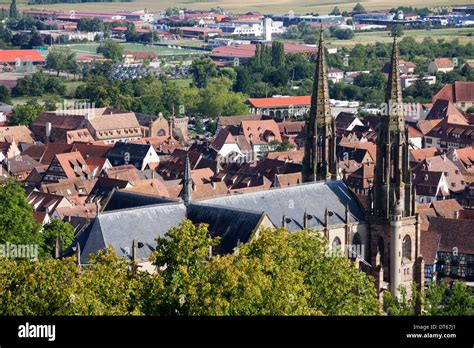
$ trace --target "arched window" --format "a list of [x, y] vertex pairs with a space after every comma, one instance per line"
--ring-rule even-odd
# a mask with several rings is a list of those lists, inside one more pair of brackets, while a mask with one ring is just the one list
[[355, 246], [356, 245], [361, 245], [362, 243], [362, 241], [359, 233], [355, 233], [352, 240], [352, 244]]
[[157, 132], [157, 136], [164, 136], [166, 135], [166, 131], [163, 129], [161, 129]]
[[341, 246], [341, 242], [339, 238], [337, 237], [335, 237], [332, 243], [332, 248], [337, 248]]
[[402, 257], [407, 259], [410, 260], [411, 260], [411, 239], [409, 235], [407, 235], [403, 238], [402, 247]]

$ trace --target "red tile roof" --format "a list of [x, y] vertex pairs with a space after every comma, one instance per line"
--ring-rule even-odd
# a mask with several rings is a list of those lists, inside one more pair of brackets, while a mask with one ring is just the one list
[[24, 50], [0, 50], [0, 63], [8, 63], [15, 62], [17, 58], [22, 61], [35, 62], [44, 62], [45, 58], [40, 54], [38, 50], [30, 49], [26, 49]]
[[268, 136], [273, 136], [276, 141], [280, 142], [282, 141], [281, 137], [277, 123], [273, 120], [254, 120], [250, 121], [242, 121], [241, 127], [243, 134], [249, 143], [254, 144], [260, 144], [267, 143]]
[[474, 101], [474, 82], [471, 81], [469, 82], [458, 81], [453, 84], [446, 84], [438, 93], [433, 96], [433, 102], [439, 99], [443, 99], [448, 100], [455, 103], [462, 101]]
[[447, 58], [438, 58], [434, 59], [434, 61], [435, 65], [439, 68], [449, 68], [453, 67], [453, 63], [451, 59]]
[[291, 96], [287, 97], [262, 98], [248, 98], [248, 102], [251, 106], [259, 108], [268, 107], [282, 107], [299, 106], [303, 105], [304, 106], [309, 106], [311, 103], [311, 96]]

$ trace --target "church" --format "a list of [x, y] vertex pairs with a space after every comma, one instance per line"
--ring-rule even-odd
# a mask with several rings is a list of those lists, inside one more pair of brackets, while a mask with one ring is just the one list
[[186, 159], [181, 200], [172, 199], [128, 192], [114, 191], [101, 211], [86, 230], [79, 233], [71, 249], [80, 254], [80, 263], [87, 264], [90, 255], [110, 244], [120, 256], [133, 257], [140, 261], [145, 269], [152, 268], [148, 259], [156, 244], [156, 238], [164, 236], [168, 230], [179, 225], [184, 219], [208, 224], [211, 236], [221, 236], [221, 243], [212, 252], [216, 254], [229, 253], [240, 243], [248, 242], [257, 237], [261, 227], [284, 227], [290, 232], [307, 228], [321, 232], [328, 240], [328, 249], [341, 248], [361, 270], [374, 276], [379, 296], [386, 290], [397, 296], [401, 287], [405, 287], [409, 293], [414, 282], [423, 289], [424, 265], [420, 252], [420, 224], [416, 210], [416, 193], [412, 185], [409, 163], [408, 131], [404, 121], [401, 84], [398, 68], [399, 55], [396, 37], [394, 40], [388, 84], [386, 92], [387, 114], [383, 116], [377, 139], [376, 178], [370, 192], [368, 206], [362, 206], [357, 197], [339, 176], [337, 169], [335, 120], [331, 115], [324, 41], [321, 33], [310, 110], [306, 120], [305, 135], [305, 150], [303, 164], [303, 183], [299, 185], [198, 200], [192, 200], [193, 182], [191, 178], [188, 155]]

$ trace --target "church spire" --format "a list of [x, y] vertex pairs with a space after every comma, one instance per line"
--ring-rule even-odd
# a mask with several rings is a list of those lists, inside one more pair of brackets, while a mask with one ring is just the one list
[[409, 164], [409, 154], [408, 133], [404, 118], [402, 93], [399, 69], [399, 56], [397, 38], [394, 36], [391, 59], [391, 65], [388, 80], [388, 84], [386, 92], [386, 110], [385, 114], [381, 116], [381, 121], [378, 129], [377, 142], [377, 156], [375, 172], [375, 183], [374, 190], [375, 192], [373, 214], [387, 219], [393, 211], [396, 202], [394, 197], [398, 198], [400, 202], [400, 206], [403, 216], [412, 216], [412, 202], [411, 178]]
[[189, 156], [189, 152], [187, 152], [185, 161], [184, 176], [182, 182], [183, 187], [182, 192], [182, 198], [183, 200], [185, 205], [189, 205], [191, 203], [192, 195], [193, 183], [191, 175], [191, 168]]
[[391, 58], [391, 65], [388, 77], [388, 84], [386, 92], [386, 96], [387, 110], [390, 117], [389, 121], [390, 125], [390, 130], [398, 130], [403, 131], [405, 123], [404, 124], [403, 105], [402, 92], [400, 75], [399, 68], [399, 52], [397, 38], [394, 34]]
[[306, 182], [335, 179], [337, 174], [336, 157], [336, 146], [335, 123], [331, 113], [329, 98], [329, 92], [326, 61], [325, 57], [323, 33], [323, 28], [321, 27], [316, 65], [309, 117], [306, 121], [305, 134], [305, 152], [303, 164], [303, 181]]

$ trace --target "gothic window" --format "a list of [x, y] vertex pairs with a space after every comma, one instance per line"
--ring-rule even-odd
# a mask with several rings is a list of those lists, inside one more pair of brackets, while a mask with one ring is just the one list
[[359, 233], [355, 233], [353, 237], [352, 242], [353, 246], [360, 245], [362, 244], [361, 238]]
[[341, 246], [341, 242], [339, 238], [337, 237], [335, 237], [332, 243], [332, 248], [337, 248]]
[[403, 258], [405, 258], [411, 260], [411, 239], [409, 235], [407, 235], [403, 238], [402, 247], [402, 254]]

